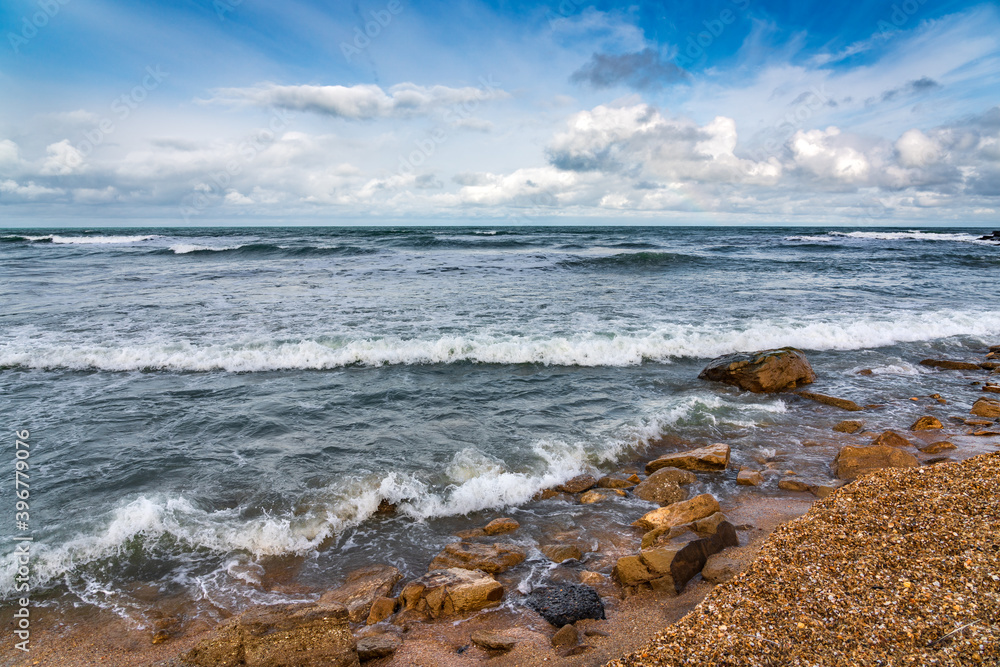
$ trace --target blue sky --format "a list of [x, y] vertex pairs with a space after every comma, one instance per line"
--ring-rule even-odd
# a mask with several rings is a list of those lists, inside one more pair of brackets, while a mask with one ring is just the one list
[[133, 3], [81, 0], [7, 0], [0, 7], [0, 217], [6, 226], [58, 224], [192, 224], [429, 222], [759, 224], [1000, 224], [1000, 9], [996, 2], [781, 3], [744, 0], [623, 4], [579, 1], [430, 3], [389, 0], [338, 3], [231, 0]]

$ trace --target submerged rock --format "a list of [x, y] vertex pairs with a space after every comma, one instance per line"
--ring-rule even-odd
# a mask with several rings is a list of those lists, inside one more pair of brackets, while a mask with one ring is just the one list
[[584, 619], [600, 620], [605, 618], [605, 609], [597, 591], [591, 587], [581, 584], [563, 584], [536, 588], [525, 598], [525, 605], [538, 613], [549, 623], [560, 628]]
[[809, 492], [810, 486], [802, 481], [789, 479], [783, 479], [778, 482], [779, 489], [795, 492]]
[[866, 473], [883, 468], [894, 467], [918, 467], [919, 463], [914, 456], [897, 447], [881, 444], [864, 447], [847, 446], [841, 449], [834, 462], [835, 473], [838, 478], [851, 481]]
[[561, 563], [567, 560], [574, 559], [579, 560], [583, 558], [583, 553], [581, 549], [574, 545], [544, 545], [539, 550], [550, 560], [556, 563]]
[[949, 360], [943, 360], [925, 359], [920, 362], [920, 364], [925, 366], [949, 370], [980, 370], [980, 366], [976, 363], [964, 362]]
[[319, 602], [323, 604], [338, 603], [344, 605], [348, 610], [351, 621], [356, 623], [365, 622], [375, 601], [380, 598], [389, 597], [393, 587], [403, 576], [398, 569], [387, 565], [373, 565], [350, 572], [343, 585], [321, 595]]
[[886, 430], [875, 439], [872, 443], [872, 445], [881, 446], [887, 446], [901, 448], [912, 447], [913, 443], [903, 436], [892, 430]]
[[615, 489], [626, 489], [634, 487], [636, 483], [627, 478], [614, 475], [609, 475], [600, 478], [597, 483], [598, 488]]
[[802, 397], [824, 404], [840, 408], [849, 411], [862, 411], [865, 409], [852, 401], [817, 393], [802, 391], [796, 392], [796, 394]]
[[722, 442], [691, 450], [664, 455], [646, 464], [646, 474], [651, 474], [661, 469], [670, 467], [704, 472], [725, 470], [730, 460], [730, 447]]
[[184, 664], [200, 667], [273, 667], [287, 665], [306, 667], [358, 667], [359, 660], [355, 641], [350, 632], [348, 608], [341, 604], [307, 604], [281, 605], [253, 608], [225, 622], [181, 658]]
[[851, 434], [864, 430], [864, 424], [862, 421], [850, 420], [843, 420], [833, 427], [833, 431]]
[[699, 378], [736, 386], [755, 393], [769, 393], [796, 388], [815, 381], [816, 376], [804, 354], [792, 347], [751, 353], [740, 353], [720, 357], [711, 361], [699, 375]]
[[491, 576], [483, 572], [459, 568], [451, 568], [443, 570], [435, 570], [407, 584], [400, 594], [400, 599], [405, 609], [423, 613], [432, 618], [475, 611], [499, 605], [503, 597], [504, 587]]
[[465, 542], [454, 542], [447, 545], [444, 550], [433, 559], [429, 566], [429, 570], [446, 570], [452, 568], [463, 568], [471, 570], [480, 570], [492, 574], [500, 573], [523, 562], [527, 556], [525, 550], [514, 545], [497, 543], [493, 544], [481, 544]]
[[760, 486], [763, 482], [763, 476], [759, 471], [741, 468], [737, 476], [737, 484], [744, 486]]
[[943, 428], [943, 424], [936, 418], [932, 416], [921, 416], [910, 428], [911, 431], [934, 430]]
[[582, 504], [592, 504], [602, 502], [606, 500], [627, 496], [626, 492], [620, 489], [596, 488], [583, 493], [578, 500]]
[[931, 454], [937, 454], [949, 450], [956, 449], [956, 447], [953, 443], [946, 441], [940, 441], [918, 448], [922, 453]]

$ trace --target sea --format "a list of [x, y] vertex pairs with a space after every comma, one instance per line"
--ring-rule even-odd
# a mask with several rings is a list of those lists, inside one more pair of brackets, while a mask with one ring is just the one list
[[[547, 579], [552, 567], [537, 549], [554, 533], [570, 531], [592, 559], [602, 552], [608, 531], [624, 532], [650, 505], [632, 497], [591, 507], [563, 497], [533, 501], [535, 494], [581, 473], [608, 474], [674, 448], [725, 441], [733, 450], [729, 472], [700, 479], [695, 488], [729, 502], [746, 493], [780, 495], [773, 478], [756, 490], [736, 485], [738, 466], [791, 468], [807, 479], [828, 480], [837, 445], [830, 425], [853, 415], [788, 394], [758, 395], [697, 379], [708, 360], [727, 353], [791, 346], [804, 350], [818, 375], [814, 390], [884, 407], [863, 414], [868, 429], [896, 427], [921, 414], [966, 415], [975, 396], [968, 376], [920, 366], [923, 358], [982, 359], [987, 345], [1000, 343], [1000, 244], [981, 229], [601, 227], [383, 227], [185, 228], [0, 230], [0, 417], [8, 471], [0, 488], [5, 527], [0, 538], [0, 605], [15, 604], [15, 536], [33, 536], [30, 580], [33, 605], [100, 607], [144, 628], [162, 601], [182, 602], [189, 617], [220, 618], [252, 605], [312, 600], [356, 568], [375, 562], [394, 564], [409, 578], [418, 576], [456, 532], [507, 515], [523, 525], [511, 538], [530, 553], [516, 575], [522, 590]], [[29, 431], [30, 527], [14, 527], [15, 432]], [[984, 451], [984, 440], [964, 439], [957, 458]], [[935, 392], [948, 404], [923, 399]]]

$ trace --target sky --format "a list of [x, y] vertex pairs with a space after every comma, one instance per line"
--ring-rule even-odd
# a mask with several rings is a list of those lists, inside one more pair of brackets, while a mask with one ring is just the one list
[[0, 11], [0, 226], [283, 224], [784, 224], [1000, 226], [1000, 3], [920, 1], [846, 3], [745, 0], [616, 3], [564, 0], [560, 2], [379, 0], [350, 2], [227, 0], [121, 2], [106, 0], [3, 0]]

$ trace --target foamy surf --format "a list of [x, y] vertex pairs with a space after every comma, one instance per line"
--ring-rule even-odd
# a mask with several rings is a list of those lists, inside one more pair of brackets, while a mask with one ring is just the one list
[[52, 235], [51, 239], [52, 243], [59, 244], [129, 244], [142, 242], [152, 240], [159, 237], [155, 235], [127, 236], [80, 236], [82, 237]]
[[1000, 311], [942, 311], [920, 313], [907, 312], [880, 316], [833, 315], [775, 319], [712, 325], [664, 324], [645, 332], [586, 332], [573, 335], [524, 335], [471, 334], [425, 339], [374, 337], [352, 340], [309, 339], [290, 341], [239, 339], [224, 343], [180, 342], [129, 344], [113, 340], [102, 343], [75, 342], [34, 335], [15, 336], [0, 345], [0, 367], [118, 371], [255, 372], [295, 369], [323, 370], [355, 366], [450, 364], [463, 362], [501, 365], [528, 364], [593, 367], [627, 367], [649, 362], [667, 363], [676, 358], [709, 358], [735, 352], [791, 346], [807, 350], [848, 350], [867, 349], [960, 336], [978, 337], [984, 341], [1000, 331]]
[[798, 235], [785, 237], [785, 241], [816, 242], [834, 243], [844, 239], [884, 241], [927, 241], [968, 243], [994, 245], [991, 241], [981, 240], [980, 236], [964, 233], [927, 232], [916, 230], [894, 232], [882, 231], [862, 231], [844, 232], [832, 231], [822, 235]]

